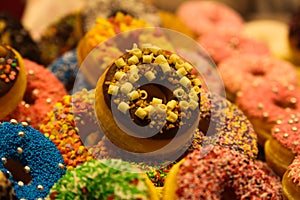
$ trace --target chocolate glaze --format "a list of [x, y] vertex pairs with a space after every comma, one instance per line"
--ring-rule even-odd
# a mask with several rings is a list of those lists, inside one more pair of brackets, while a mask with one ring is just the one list
[[[113, 63], [108, 69], [107, 73], [105, 75], [105, 80], [103, 85], [104, 99], [107, 106], [111, 109], [118, 112], [114, 112], [114, 116], [118, 123], [133, 135], [140, 137], [145, 137], [153, 139], [170, 139], [176, 136], [183, 134], [192, 127], [196, 120], [198, 120], [199, 110], [197, 109], [198, 112], [193, 112], [190, 119], [186, 119], [185, 117], [178, 117], [178, 119], [175, 123], [175, 127], [173, 128], [167, 129], [168, 121], [163, 128], [159, 127], [159, 128], [155, 134], [153, 134], [153, 128], [149, 128], [150, 119], [142, 120], [134, 114], [137, 108], [133, 108], [129, 109], [130, 115], [126, 115], [121, 112], [117, 111], [117, 105], [113, 103], [114, 97], [108, 94], [108, 90], [109, 84], [105, 84], [105, 82], [109, 82], [113, 80], [114, 75], [118, 67]], [[138, 89], [142, 89], [147, 91], [148, 95], [147, 101], [150, 102], [154, 96], [155, 97], [162, 99], [164, 104], [173, 99], [177, 100], [173, 93], [173, 92], [178, 86], [177, 84], [173, 84], [163, 79], [169, 77], [163, 77], [165, 76], [158, 65], [153, 65], [150, 67], [157, 67], [158, 74], [156, 80], [150, 83], [145, 77], [141, 77], [134, 85], [135, 86], [139, 85]], [[128, 52], [122, 56], [125, 61], [131, 56]], [[134, 124], [138, 125], [131, 127], [127, 124]], [[179, 122], [185, 124], [179, 127]], [[162, 130], [163, 133], [158, 132]], [[180, 109], [178, 113], [181, 113]]]

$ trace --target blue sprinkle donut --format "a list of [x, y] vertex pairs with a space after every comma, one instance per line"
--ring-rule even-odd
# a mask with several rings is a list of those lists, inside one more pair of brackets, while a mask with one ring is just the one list
[[[47, 138], [41, 133], [30, 126], [25, 122], [19, 123], [13, 119], [9, 122], [4, 122], [0, 124], [0, 171], [7, 173], [11, 182], [13, 183], [15, 192], [18, 199], [31, 200], [42, 199], [47, 196], [53, 185], [65, 174], [66, 170], [63, 159], [59, 151], [56, 147], [54, 143]], [[18, 167], [16, 163], [19, 163]]]
[[76, 49], [64, 53], [61, 57], [60, 57], [55, 60], [47, 67], [64, 85], [67, 91], [71, 91], [73, 88], [75, 80], [76, 80], [76, 85], [78, 85], [78, 87], [82, 86], [82, 88], [92, 89], [91, 88], [91, 86], [84, 79], [81, 74], [79, 70], [79, 68]]

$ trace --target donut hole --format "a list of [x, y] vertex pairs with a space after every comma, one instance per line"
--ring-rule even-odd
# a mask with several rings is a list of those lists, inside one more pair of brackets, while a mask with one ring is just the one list
[[255, 69], [257, 70], [252, 70], [251, 73], [253, 76], [264, 76], [265, 75], [265, 71], [264, 71], [260, 69]]
[[224, 190], [221, 195], [221, 200], [229, 200], [238, 199], [236, 193], [235, 195], [235, 191], [233, 187], [227, 186], [224, 188]]
[[30, 173], [25, 172], [24, 166], [23, 166], [19, 160], [11, 159], [13, 158], [8, 158], [5, 164], [4, 165], [5, 168], [12, 174], [13, 180], [17, 182], [21, 181], [26, 185], [27, 185], [32, 181], [32, 177], [31, 177]]
[[133, 14], [128, 12], [128, 11], [120, 9], [116, 10], [113, 10], [109, 16], [108, 17], [108, 18], [117, 17], [115, 16], [119, 13], [121, 13], [125, 15], [129, 15], [133, 17], [135, 17]]
[[287, 99], [275, 99], [274, 101], [275, 105], [279, 107], [284, 109], [288, 108], [292, 109], [296, 109], [296, 105], [297, 104], [293, 103]]
[[27, 104], [32, 105], [34, 104], [37, 98], [37, 96], [38, 90], [34, 89], [32, 89], [28, 88], [27, 90], [26, 88], [26, 91], [23, 97], [23, 101]]

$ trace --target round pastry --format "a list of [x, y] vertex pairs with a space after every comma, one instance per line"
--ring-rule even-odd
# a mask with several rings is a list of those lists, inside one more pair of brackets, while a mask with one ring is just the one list
[[268, 174], [265, 169], [261, 169], [254, 160], [250, 159], [246, 156], [228, 148], [223, 148], [219, 146], [215, 146], [204, 158], [199, 151], [195, 151], [187, 156], [180, 162], [172, 167], [171, 171], [167, 176], [165, 185], [163, 191], [163, 199], [213, 199], [281, 199], [281, 184], [279, 178]]
[[184, 146], [191, 138], [198, 124], [200, 108], [199, 95], [201, 91], [202, 82], [191, 73], [193, 66], [188, 62], [184, 60], [177, 55], [168, 51], [163, 50], [158, 47], [145, 45], [140, 49], [136, 46], [129, 50], [120, 57], [114, 60], [101, 76], [97, 84], [95, 95], [95, 111], [100, 126], [107, 137], [115, 144], [122, 149], [131, 152], [140, 153], [159, 154], [160, 150], [164, 151], [165, 155], [175, 152]]
[[[191, 31], [181, 19], [176, 15], [170, 12], [164, 11], [165, 10], [160, 10], [158, 13], [159, 16], [161, 20], [161, 26], [165, 28], [171, 29], [182, 33], [190, 37], [195, 39], [196, 38], [196, 34]], [[173, 22], [176, 21], [176, 23]]]
[[272, 57], [266, 57], [258, 55], [240, 55], [238, 58], [234, 56], [224, 60], [218, 64], [218, 68], [223, 80], [226, 92], [226, 97], [230, 100], [234, 102], [239, 91], [243, 90], [243, 87], [247, 87], [247, 85], [255, 83], [256, 84], [267, 82], [277, 82], [286, 85], [286, 84], [297, 85], [298, 83], [298, 77], [296, 67], [287, 61], [276, 59]]
[[290, 112], [281, 120], [277, 120], [277, 122], [272, 129], [272, 138], [267, 141], [265, 145], [265, 154], [266, 160], [268, 164], [278, 175], [283, 176], [288, 167], [294, 159], [294, 157], [300, 153], [300, 149], [299, 145], [300, 139], [299, 135], [300, 127], [299, 122], [300, 114], [297, 112]]
[[10, 181], [13, 183], [15, 192], [18, 199], [37, 199], [46, 197], [54, 183], [58, 181], [65, 173], [65, 165], [62, 156], [53, 143], [42, 134], [24, 122], [19, 123], [13, 119], [9, 122], [3, 122], [0, 126], [0, 155], [1, 159], [0, 166], [0, 170], [8, 173]]
[[276, 20], [266, 19], [260, 19], [258, 20], [253, 20], [246, 23], [243, 30], [243, 34], [250, 38], [255, 39], [264, 43], [268, 46], [270, 50], [272, 55], [280, 59], [291, 60], [291, 54], [288, 39], [288, 24], [284, 22]]
[[138, 168], [131, 164], [120, 160], [111, 159], [113, 160], [91, 160], [76, 168], [67, 172], [52, 188], [47, 198], [52, 200], [57, 199], [113, 199], [136, 200], [158, 200], [158, 197], [154, 187], [147, 177]]
[[17, 200], [17, 196], [16, 198], [15, 194], [12, 183], [10, 181], [8, 178], [8, 174], [3, 173], [5, 172], [0, 171], [0, 189], [1, 187], [0, 195], [0, 199], [9, 200]]
[[289, 22], [289, 29], [288, 38], [290, 49], [291, 47], [292, 58], [295, 63], [299, 65], [300, 63], [300, 19], [300, 8], [298, 8], [298, 10], [294, 13], [293, 13]]
[[80, 40], [83, 36], [82, 17], [81, 12], [75, 12], [65, 16], [53, 23], [49, 25], [41, 35], [40, 39], [38, 40], [38, 44], [41, 51], [41, 62], [47, 66], [57, 58], [61, 56], [62, 54], [75, 48]]
[[284, 199], [289, 200], [296, 200], [300, 198], [299, 184], [300, 182], [299, 175], [300, 171], [299, 170], [300, 158], [298, 155], [293, 161], [291, 165], [289, 166], [282, 179], [282, 187], [283, 195]]
[[210, 32], [203, 35], [197, 42], [204, 47], [213, 59], [217, 64], [222, 61], [229, 57], [233, 56], [237, 57], [241, 55], [241, 54], [252, 55], [252, 54], [264, 56], [270, 56], [270, 51], [267, 45], [261, 42], [247, 37], [237, 33], [238, 32]]
[[288, 111], [299, 111], [300, 107], [300, 90], [297, 86], [291, 85], [283, 85], [276, 83], [264, 82], [260, 84], [253, 83], [253, 85], [249, 85], [248, 87], [244, 87], [242, 91], [238, 94], [237, 99], [237, 103], [239, 107], [249, 119], [258, 135], [258, 143], [262, 146], [264, 146], [265, 141], [271, 137], [271, 128], [275, 125], [277, 120], [282, 120]]
[[25, 92], [27, 82], [26, 79], [25, 69], [23, 59], [18, 52], [13, 49], [7, 45], [0, 45], [0, 111], [1, 109], [0, 115], [0, 119], [2, 119], [16, 108], [21, 101]]
[[30, 34], [27, 29], [24, 28], [22, 24], [13, 17], [4, 13], [0, 13], [0, 42], [11, 46], [15, 49], [21, 54], [23, 58], [26, 58], [34, 61], [40, 63], [40, 59], [41, 53], [39, 48], [37, 44], [32, 38]]
[[126, 15], [129, 15], [136, 19], [141, 19], [146, 21], [148, 25], [155, 26], [160, 26], [161, 23], [160, 18], [158, 15], [158, 11], [153, 5], [149, 3], [144, 0], [127, 0], [126, 2], [121, 0], [88, 0], [83, 10], [84, 28], [85, 32], [87, 32], [95, 26], [97, 22], [96, 21], [97, 18], [102, 18], [106, 19], [116, 15], [119, 11], [120, 12]]
[[[67, 169], [71, 169], [93, 158], [87, 149], [83, 142], [85, 142], [89, 135], [93, 133], [97, 133], [98, 127], [94, 113], [94, 91], [83, 90], [71, 95], [73, 96], [67, 95], [65, 96], [54, 104], [52, 111], [50, 111], [43, 121], [40, 127], [40, 131], [54, 143], [61, 153], [64, 159]], [[104, 135], [100, 135], [98, 138], [102, 137]]]
[[176, 12], [178, 16], [182, 19], [185, 24], [200, 37], [204, 34], [214, 32], [218, 32], [222, 33], [227, 32], [239, 32], [242, 30], [244, 23], [243, 18], [238, 13], [228, 6], [222, 3], [214, 1], [208, 1], [192, 0], [194, 1], [188, 0], [190, 1], [185, 1], [178, 7]]
[[24, 64], [26, 69], [27, 79], [27, 84], [25, 93], [23, 97], [23, 101], [20, 102], [16, 109], [3, 119], [8, 122], [11, 119], [15, 119], [19, 121], [25, 121], [35, 128], [38, 128], [44, 118], [51, 109], [54, 103], [63, 96], [66, 95], [66, 91], [63, 85], [49, 70], [38, 64], [29, 60], [24, 59]]
[[77, 47], [78, 61], [79, 64], [81, 64], [90, 52], [98, 45], [108, 39], [124, 31], [126, 31], [139, 28], [145, 28], [147, 25], [145, 21], [144, 20], [135, 18], [128, 14], [124, 14], [120, 12], [117, 12], [116, 14], [107, 19], [108, 18], [97, 18], [97, 20], [95, 20], [96, 24], [90, 29], [89, 30], [80, 41]]

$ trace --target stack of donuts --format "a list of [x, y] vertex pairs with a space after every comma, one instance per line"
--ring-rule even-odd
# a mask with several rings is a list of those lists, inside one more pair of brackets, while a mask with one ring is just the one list
[[[300, 175], [300, 96], [299, 77], [300, 11], [292, 15], [288, 22], [267, 19], [246, 21], [239, 13], [226, 5], [217, 1], [195, 0], [183, 1], [173, 13], [155, 7], [150, 1], [88, 0], [80, 9], [55, 20], [35, 38], [31, 37], [34, 29], [28, 30], [18, 21], [7, 15], [0, 15], [0, 199], [21, 199], [25, 200], [56, 199], [143, 199], [147, 200], [212, 199], [300, 199]], [[224, 93], [211, 90], [209, 77], [201, 74], [203, 71], [210, 75], [216, 70], [222, 81]], [[182, 52], [177, 43], [183, 46], [191, 41], [201, 52]], [[206, 67], [207, 63], [214, 63], [211, 70]], [[167, 30], [173, 34], [169, 42]], [[201, 64], [189, 59], [196, 57]], [[96, 67], [91, 61], [98, 61]]]

